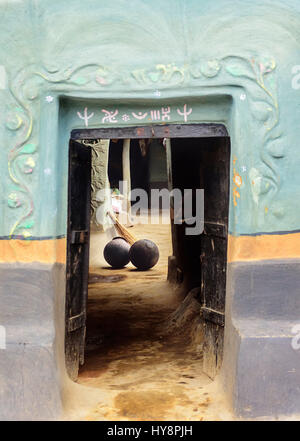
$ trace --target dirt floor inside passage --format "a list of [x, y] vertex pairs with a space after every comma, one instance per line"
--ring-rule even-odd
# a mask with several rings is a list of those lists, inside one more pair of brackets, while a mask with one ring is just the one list
[[159, 264], [147, 272], [136, 271], [132, 265], [120, 270], [114, 270], [107, 267], [90, 267], [87, 329], [85, 362], [80, 370], [75, 392], [70, 393], [66, 406], [66, 419], [130, 421], [213, 420], [233, 419], [226, 405], [222, 391], [217, 381], [212, 382], [202, 371], [202, 354], [201, 335], [195, 327], [195, 310], [177, 325], [174, 321], [174, 312], [181, 303], [182, 297], [176, 289], [166, 281], [168, 257], [171, 253], [170, 225], [136, 225], [129, 230], [138, 238], [149, 238], [158, 244], [160, 252]]

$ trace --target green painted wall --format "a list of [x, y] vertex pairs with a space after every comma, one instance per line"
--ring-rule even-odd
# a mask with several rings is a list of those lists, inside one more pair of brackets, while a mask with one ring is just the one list
[[[67, 155], [69, 133], [74, 128], [128, 125], [140, 123], [162, 122], [162, 108], [171, 108], [163, 122], [224, 122], [231, 136], [231, 171], [230, 232], [235, 235], [300, 230], [300, 211], [297, 206], [300, 195], [300, 156], [299, 151], [300, 109], [300, 83], [297, 79], [295, 66], [300, 65], [300, 4], [298, 0], [179, 0], [116, 0], [109, 2], [98, 0], [0, 0], [0, 86], [1, 196], [0, 236], [49, 237], [66, 235]], [[109, 122], [103, 110], [118, 112], [115, 116], [117, 122]], [[87, 122], [78, 116], [78, 111], [83, 118], [85, 107], [90, 118]], [[192, 112], [184, 118], [184, 106]], [[146, 113], [145, 120], [140, 120], [132, 114], [140, 116]]]

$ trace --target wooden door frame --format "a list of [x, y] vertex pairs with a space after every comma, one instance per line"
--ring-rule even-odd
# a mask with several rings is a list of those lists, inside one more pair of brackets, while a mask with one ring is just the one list
[[209, 123], [200, 123], [198, 124], [157, 124], [141, 126], [124, 127], [120, 127], [76, 129], [72, 130], [71, 135], [71, 140], [77, 141], [87, 139], [140, 139], [145, 138], [149, 139], [162, 138], [182, 138], [215, 137], [229, 137], [227, 129], [223, 124]]
[[[74, 167], [72, 167], [72, 146], [79, 148], [81, 156], [84, 148], [86, 150], [91, 148], [70, 139], [69, 145], [68, 186], [68, 206], [67, 229], [66, 289], [65, 316], [65, 357], [66, 369], [71, 379], [76, 380], [77, 378], [79, 366], [83, 364], [84, 360], [85, 339], [86, 329], [86, 309], [88, 290], [88, 279], [90, 235], [90, 189], [87, 191], [84, 218], [85, 227], [82, 227], [82, 220], [79, 221], [80, 227], [72, 225], [72, 218], [77, 225], [79, 220], [74, 218], [72, 199], [72, 195], [76, 186], [72, 180], [72, 171], [74, 171]], [[74, 268], [74, 262], [80, 266], [80, 284], [82, 288], [80, 298], [74, 309], [72, 291], [75, 275], [79, 273]], [[91, 152], [86, 152], [84, 156], [87, 160], [87, 164], [80, 162], [80, 170], [87, 165], [91, 168]], [[91, 185], [90, 173], [88, 173], [86, 180], [89, 186]], [[74, 259], [75, 254], [79, 260]], [[77, 249], [73, 247], [81, 247]]]
[[[122, 127], [96, 128], [79, 129], [74, 129], [71, 133], [70, 142], [75, 141], [101, 139], [144, 139], [167, 138], [171, 139], [178, 138], [230, 138], [226, 128], [223, 124], [205, 123], [199, 124], [157, 124], [144, 126]], [[225, 298], [226, 296], [226, 285], [225, 287]]]

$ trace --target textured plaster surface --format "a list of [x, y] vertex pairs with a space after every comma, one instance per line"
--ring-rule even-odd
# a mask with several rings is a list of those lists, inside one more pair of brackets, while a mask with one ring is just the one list
[[[69, 132], [71, 128], [178, 122], [224, 122], [229, 130], [232, 146], [231, 175], [230, 230], [233, 235], [299, 230], [300, 213], [293, 206], [299, 192], [298, 122], [299, 118], [297, 67], [299, 60], [299, 37], [300, 5], [296, 0], [281, 1], [218, 0], [214, 2], [177, 0], [132, 2], [118, 0], [108, 4], [94, 0], [80, 1], [35, 1], [25, 0], [20, 2], [2, 1], [0, 6], [1, 36], [0, 63], [1, 67], [0, 110], [1, 117], [0, 138], [3, 146], [0, 165], [3, 206], [0, 227], [0, 236], [21, 235], [28, 237], [58, 236], [66, 234], [67, 153]], [[163, 109], [171, 110], [163, 120]]]
[[267, 261], [263, 263], [236, 263], [228, 265], [226, 309], [225, 347], [222, 373], [223, 383], [226, 391], [231, 400], [236, 414], [246, 417], [291, 415], [299, 412], [300, 394], [300, 379], [299, 358], [300, 354], [295, 343], [299, 337], [295, 330], [299, 323], [299, 260], [292, 261]]
[[0, 348], [0, 420], [17, 420], [54, 419], [60, 417], [62, 409], [61, 393], [65, 376], [64, 355], [64, 312], [65, 296], [64, 285], [65, 269], [63, 265], [50, 265], [35, 263], [36, 264], [0, 265], [0, 272], [1, 285], [0, 294], [1, 301], [0, 316], [0, 322], [6, 331], [5, 348]]

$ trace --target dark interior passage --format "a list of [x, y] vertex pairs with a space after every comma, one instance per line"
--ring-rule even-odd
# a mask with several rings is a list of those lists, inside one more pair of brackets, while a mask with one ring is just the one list
[[119, 188], [119, 182], [123, 180], [122, 160], [123, 142], [122, 140], [112, 139], [110, 142], [109, 152], [108, 167], [108, 175], [111, 188]]
[[[179, 188], [182, 192], [186, 189], [193, 189], [193, 210], [196, 206], [195, 195], [195, 189], [204, 189], [204, 218], [207, 230], [209, 224], [224, 225], [223, 230], [227, 230], [228, 217], [229, 189], [229, 168], [230, 146], [229, 138], [220, 137], [212, 138], [196, 138], [172, 139], [171, 145], [172, 171], [172, 188]], [[184, 273], [187, 284], [187, 288], [192, 288], [199, 285], [201, 278], [201, 251], [203, 244], [203, 235], [193, 236], [189, 236], [185, 234], [185, 229], [187, 225], [184, 223], [181, 225], [172, 225], [173, 235], [173, 244], [178, 265]]]
[[[141, 188], [147, 192], [149, 203], [151, 202], [151, 189], [157, 189], [168, 188], [166, 149], [163, 143], [163, 139], [131, 139], [130, 144], [130, 163], [131, 189]], [[111, 188], [119, 188], [119, 183], [123, 178], [122, 162], [123, 140], [119, 140], [115, 139], [110, 141], [108, 168], [108, 175]]]
[[[204, 369], [211, 377], [215, 376], [222, 362], [225, 315], [226, 274], [229, 196], [229, 178], [230, 140], [226, 137], [213, 137], [209, 138], [193, 138], [172, 140], [171, 145], [172, 171], [172, 188], [189, 189], [204, 189], [204, 229], [202, 234], [195, 236], [185, 234], [186, 226], [185, 222], [181, 225], [172, 225], [174, 254], [176, 258], [176, 264], [183, 275], [183, 280], [187, 293], [191, 288], [199, 287], [199, 301], [201, 305], [201, 312], [205, 333]], [[195, 207], [195, 193], [193, 193], [194, 207]]]

